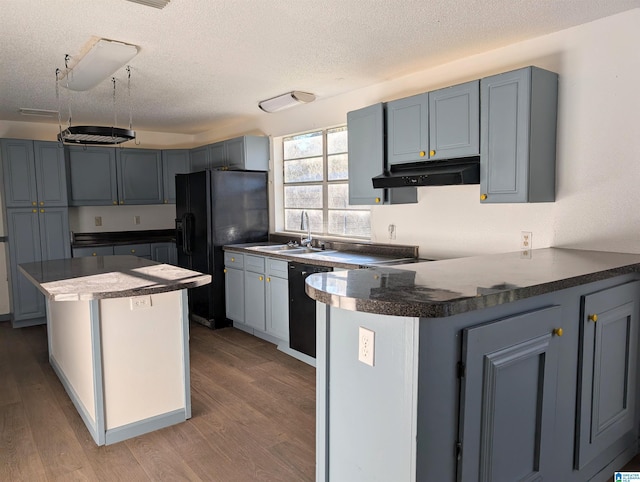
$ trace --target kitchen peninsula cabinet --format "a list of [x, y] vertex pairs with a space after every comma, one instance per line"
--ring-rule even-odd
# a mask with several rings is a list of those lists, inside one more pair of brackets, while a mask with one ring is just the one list
[[539, 202], [551, 202], [555, 200], [555, 177], [558, 74], [535, 67], [529, 67], [481, 79], [481, 126], [480, 198], [482, 203]]
[[4, 178], [4, 199], [6, 207], [62, 207], [67, 206], [67, 190], [64, 153], [63, 149], [57, 142], [48, 142], [12, 139], [3, 139], [1, 143], [2, 149], [2, 162]]
[[[638, 453], [640, 410], [637, 393], [640, 293], [640, 255], [550, 248], [532, 251], [531, 258], [512, 253], [313, 275], [307, 279], [306, 293], [318, 301], [317, 356], [317, 480], [364, 480], [479, 481], [547, 480], [569, 482], [604, 482]], [[375, 332], [374, 366], [358, 361], [360, 326]]]

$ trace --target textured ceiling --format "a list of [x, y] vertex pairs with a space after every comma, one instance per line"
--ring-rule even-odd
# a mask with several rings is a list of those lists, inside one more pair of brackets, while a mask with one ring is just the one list
[[[0, 15], [0, 120], [58, 123], [54, 120], [19, 115], [18, 108], [58, 109], [55, 91], [55, 68], [64, 66], [65, 53], [75, 57], [92, 38], [100, 37], [138, 45], [141, 51], [132, 61], [132, 105], [134, 129], [190, 134], [209, 130], [216, 121], [266, 115], [257, 108], [257, 101], [293, 90], [313, 91], [319, 100], [460, 58], [639, 7], [640, 0], [219, 0], [173, 0], [162, 10], [120, 0], [1, 0]], [[107, 80], [89, 92], [74, 92], [70, 98], [74, 124], [113, 125], [112, 84]], [[118, 126], [128, 124], [127, 91], [119, 87]], [[68, 92], [62, 88], [62, 106], [67, 118]], [[124, 79], [124, 70], [115, 76]]]

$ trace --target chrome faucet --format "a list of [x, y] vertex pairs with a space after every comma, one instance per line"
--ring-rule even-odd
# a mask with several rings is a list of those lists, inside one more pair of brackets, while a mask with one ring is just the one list
[[312, 243], [312, 238], [311, 233], [308, 213], [306, 211], [302, 211], [301, 216], [301, 220], [300, 229], [303, 230], [305, 229], [305, 221], [306, 219], [307, 238], [301, 238], [300, 244], [303, 246], [311, 247]]

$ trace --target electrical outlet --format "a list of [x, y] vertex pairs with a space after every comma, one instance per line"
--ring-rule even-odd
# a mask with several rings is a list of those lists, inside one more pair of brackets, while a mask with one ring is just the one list
[[134, 223], [135, 225], [139, 225], [140, 223], [140, 217], [139, 215], [135, 215], [134, 218]]
[[520, 249], [523, 251], [525, 250], [529, 250], [533, 249], [532, 242], [532, 232], [521, 231], [520, 245]]
[[396, 228], [395, 224], [389, 224], [388, 227], [389, 239], [392, 240], [396, 239]]
[[131, 311], [141, 309], [150, 308], [152, 304], [151, 301], [151, 295], [143, 296], [134, 297], [130, 298], [130, 307]]
[[375, 332], [374, 332], [363, 327], [359, 327], [359, 335], [358, 358], [359, 361], [370, 366], [374, 366], [375, 340]]
[[102, 220], [101, 216], [95, 216], [94, 220], [95, 224], [95, 226], [102, 226]]

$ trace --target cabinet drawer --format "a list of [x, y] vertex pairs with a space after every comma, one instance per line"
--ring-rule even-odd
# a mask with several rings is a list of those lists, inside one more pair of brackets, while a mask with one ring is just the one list
[[233, 252], [224, 252], [224, 262], [225, 266], [232, 267], [239, 269], [242, 269], [244, 266], [244, 255], [239, 253]]
[[96, 247], [73, 248], [73, 257], [75, 258], [79, 257], [96, 256], [109, 256], [114, 254], [113, 247], [111, 246], [100, 246]]
[[275, 276], [286, 279], [288, 278], [288, 262], [281, 260], [267, 258], [267, 271], [271, 276]]
[[249, 271], [263, 273], [265, 272], [265, 258], [260, 256], [245, 255], [245, 269]]
[[143, 244], [138, 244], [120, 245], [114, 246], [113, 250], [115, 255], [132, 255], [142, 257], [151, 257], [151, 247], [149, 243], [141, 243]]

